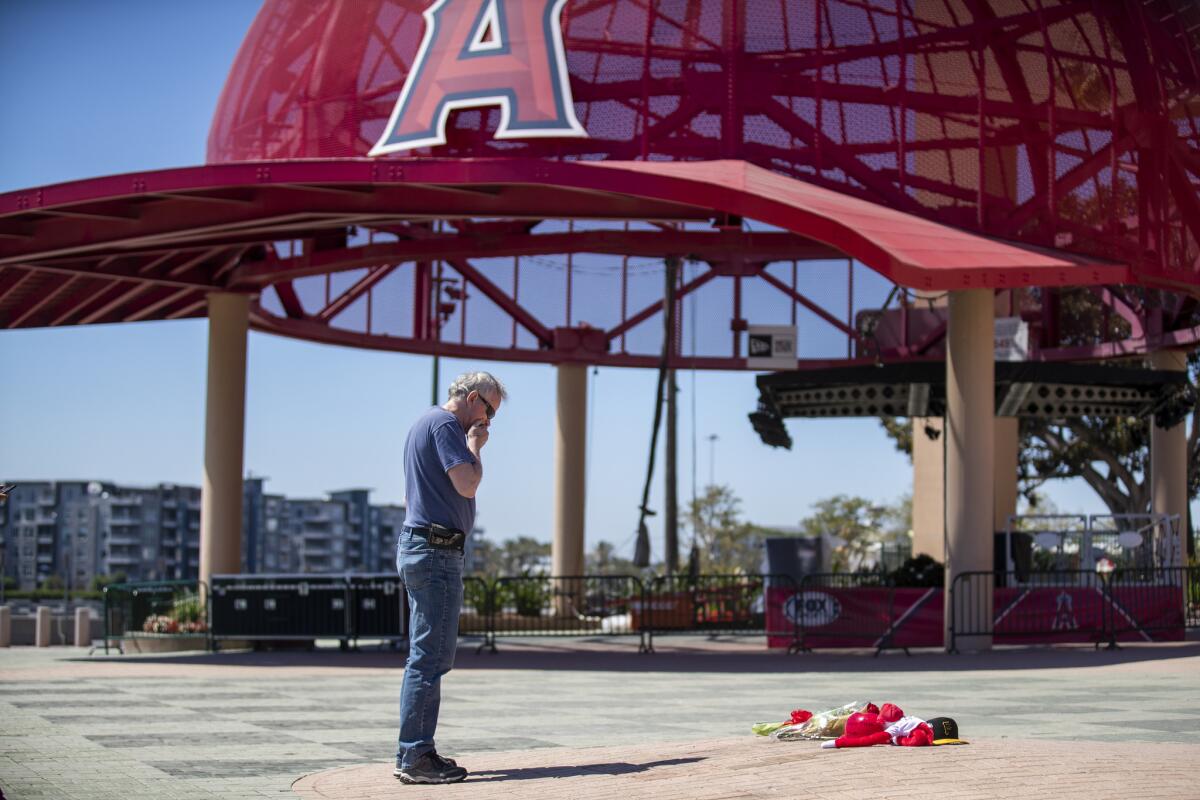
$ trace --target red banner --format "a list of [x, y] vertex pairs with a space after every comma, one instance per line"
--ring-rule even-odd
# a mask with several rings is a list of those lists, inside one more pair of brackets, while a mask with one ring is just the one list
[[[1118, 586], [1107, 592], [1096, 588], [996, 588], [993, 597], [995, 643], [1022, 644], [1119, 641], [1178, 641], [1185, 638], [1182, 587], [1168, 586]], [[811, 648], [939, 647], [943, 645], [944, 597], [942, 588], [802, 588], [797, 592], [773, 586], [767, 596], [767, 631], [784, 632], [798, 624], [803, 645]], [[768, 634], [768, 648], [789, 647], [792, 637]]]
[[[768, 598], [768, 631], [788, 630], [793, 624], [799, 624], [805, 646], [830, 648], [913, 647], [940, 646], [942, 642], [943, 608], [942, 590], [935, 588], [854, 588], [850, 589], [815, 587], [792, 592], [788, 589], [771, 588]], [[790, 641], [789, 637], [768, 637], [768, 647], [787, 647]]]

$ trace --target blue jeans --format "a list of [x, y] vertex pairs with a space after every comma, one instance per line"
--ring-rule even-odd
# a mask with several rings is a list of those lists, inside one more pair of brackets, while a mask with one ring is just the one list
[[400, 724], [396, 765], [402, 768], [413, 766], [424, 754], [434, 750], [434, 735], [439, 714], [441, 678], [452, 668], [457, 646], [459, 619], [463, 596], [463, 555], [459, 551], [433, 548], [421, 537], [404, 528], [398, 540], [396, 564], [410, 603], [409, 651], [400, 698]]

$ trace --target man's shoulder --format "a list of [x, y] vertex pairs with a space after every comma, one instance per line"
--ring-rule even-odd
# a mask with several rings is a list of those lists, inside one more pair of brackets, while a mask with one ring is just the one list
[[457, 424], [457, 419], [454, 414], [438, 406], [432, 406], [418, 418], [413, 427], [414, 431], [419, 431], [431, 433], [448, 424], [453, 423]]

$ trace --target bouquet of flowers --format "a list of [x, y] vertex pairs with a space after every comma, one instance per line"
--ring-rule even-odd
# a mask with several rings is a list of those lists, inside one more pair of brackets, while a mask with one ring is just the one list
[[166, 615], [149, 615], [143, 623], [143, 631], [150, 633], [179, 633], [179, 622]]
[[834, 739], [844, 734], [846, 722], [852, 714], [864, 711], [878, 713], [878, 709], [868, 702], [855, 701], [842, 706], [814, 713], [801, 709], [793, 710], [788, 721], [777, 723], [759, 723], [752, 726], [752, 730], [759, 735], [768, 735], [777, 740], [784, 741], [807, 739]]

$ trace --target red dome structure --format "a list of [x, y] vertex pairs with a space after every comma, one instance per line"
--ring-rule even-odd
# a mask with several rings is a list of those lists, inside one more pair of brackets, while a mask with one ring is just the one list
[[[213, 120], [206, 167], [48, 187], [0, 196], [0, 326], [26, 327], [202, 315], [205, 289], [253, 292], [253, 327], [293, 336], [381, 349], [546, 361], [646, 365], [658, 362], [660, 324], [647, 322], [662, 308], [661, 258], [685, 258], [677, 298], [695, 293], [707, 324], [695, 351], [672, 356], [678, 366], [744, 368], [739, 338], [749, 322], [798, 324], [812, 362], [936, 356], [938, 324], [891, 339], [862, 333], [889, 328], [861, 310], [882, 304], [889, 286], [846, 265], [854, 258], [903, 288], [1011, 288], [1010, 308], [1035, 324], [1039, 359], [1135, 352], [1196, 341], [1194, 287], [1200, 284], [1200, 11], [1178, 0], [1102, 2], [1062, 0], [693, 0], [578, 0], [504, 5], [504, 0], [360, 0], [267, 0], [239, 52]], [[439, 143], [374, 156], [438, 14], [448, 38], [474, 30], [460, 62], [510, 37], [538, 37], [533, 11], [546, 10], [545, 54], [560, 46], [563, 81], [579, 130], [535, 138], [504, 134], [508, 106], [497, 100], [446, 106]], [[1058, 312], [1061, 297], [1081, 293], [1107, 321], [1098, 338]], [[491, 30], [512, 15], [525, 29]]]

